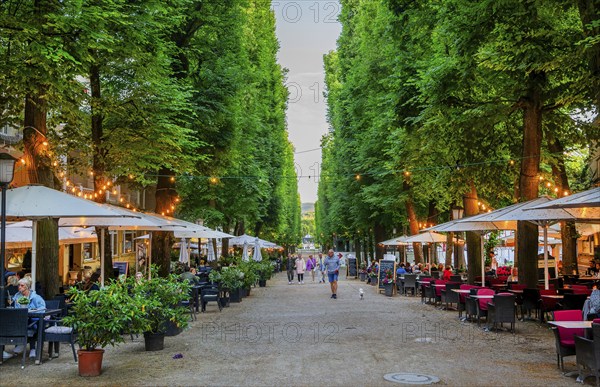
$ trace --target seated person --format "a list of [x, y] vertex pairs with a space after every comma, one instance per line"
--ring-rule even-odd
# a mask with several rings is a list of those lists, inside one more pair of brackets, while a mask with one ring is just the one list
[[403, 275], [407, 273], [404, 263], [401, 263], [396, 272], [396, 273], [398, 276]]
[[16, 275], [12, 275], [7, 278], [6, 284], [7, 284], [6, 290], [7, 292], [7, 298], [5, 299], [11, 299], [14, 294], [18, 293], [18, 279]]
[[196, 275], [196, 270], [195, 268], [191, 268], [185, 264], [184, 269], [184, 271], [180, 276], [181, 281], [186, 280], [192, 285], [196, 285], [199, 283], [199, 279]]
[[450, 281], [451, 277], [453, 274], [451, 266], [448, 265], [443, 272], [443, 274], [442, 279], [446, 281]]
[[514, 282], [518, 282], [518, 270], [516, 267], [512, 267], [511, 269], [511, 273], [507, 278], [507, 283]]
[[100, 279], [100, 274], [96, 272], [92, 274], [88, 272], [89, 273], [86, 273], [84, 278], [84, 282], [82, 286], [82, 289], [86, 291], [96, 291], [100, 289], [98, 283], [99, 277]]
[[[46, 308], [45, 301], [35, 291], [31, 290], [31, 281], [27, 278], [23, 278], [18, 281], [18, 286], [19, 292], [13, 296], [11, 301], [15, 308], [42, 309]], [[34, 336], [30, 342], [30, 357], [35, 357], [36, 355], [35, 349], [36, 337]], [[31, 318], [29, 322], [29, 327], [37, 334], [37, 324], [38, 318]], [[16, 355], [21, 353], [26, 349], [22, 346], [16, 346], [13, 351]]]
[[596, 275], [597, 271], [596, 266], [593, 260], [592, 259], [589, 263], [589, 267], [586, 270], [586, 275], [588, 276], [592, 276]]
[[496, 274], [495, 270], [488, 266], [486, 266], [485, 269], [485, 275], [488, 276], [495, 276]]

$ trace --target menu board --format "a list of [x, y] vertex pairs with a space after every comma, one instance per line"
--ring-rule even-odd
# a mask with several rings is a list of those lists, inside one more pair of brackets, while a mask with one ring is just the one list
[[128, 262], [113, 262], [113, 268], [119, 270], [119, 275], [127, 275], [128, 269]]
[[347, 259], [347, 277], [353, 277], [357, 278], [358, 276], [358, 262], [356, 258], [352, 258], [350, 257], [348, 258]]
[[393, 274], [393, 277], [395, 277], [396, 269], [396, 262], [393, 260], [380, 260], [379, 263], [378, 284], [378, 288], [380, 290], [384, 290], [384, 285], [383, 280], [385, 277], [385, 273], [387, 270], [391, 270]]

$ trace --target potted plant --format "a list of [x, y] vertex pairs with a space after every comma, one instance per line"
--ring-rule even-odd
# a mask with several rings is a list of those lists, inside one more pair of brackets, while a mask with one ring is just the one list
[[254, 261], [250, 261], [246, 262], [241, 262], [238, 266], [241, 271], [242, 271], [243, 275], [242, 281], [243, 283], [242, 287], [243, 291], [243, 296], [245, 297], [250, 295], [251, 287], [257, 283], [258, 279], [258, 263]]
[[150, 279], [143, 279], [135, 282], [131, 289], [132, 297], [138, 308], [142, 311], [141, 318], [135, 321], [134, 332], [144, 333], [146, 351], [160, 350], [164, 349], [164, 338], [169, 326], [173, 325], [181, 330], [187, 326], [187, 317], [188, 311], [186, 307], [182, 306], [182, 302], [190, 299], [190, 284], [186, 281], [179, 281], [177, 276], [172, 274], [167, 277], [154, 276]]
[[258, 279], [259, 287], [265, 287], [266, 285], [266, 281], [270, 279], [273, 273], [274, 268], [272, 263], [269, 261], [263, 261], [258, 263]]
[[209, 275], [209, 279], [214, 282], [218, 282], [221, 288], [224, 292], [228, 292], [230, 302], [241, 302], [242, 298], [241, 291], [243, 284], [244, 273], [235, 266], [231, 266], [227, 267], [223, 267], [220, 271], [213, 270]]
[[363, 260], [360, 265], [359, 272], [360, 279], [361, 281], [365, 281], [367, 277], [367, 269], [366, 264]]
[[393, 296], [394, 280], [394, 275], [393, 270], [389, 269], [387, 269], [384, 273], [384, 278], [383, 276], [382, 282], [384, 286], [386, 296], [391, 297]]
[[120, 282], [113, 282], [98, 291], [84, 291], [74, 287], [70, 289], [69, 294], [72, 304], [69, 315], [64, 318], [64, 324], [71, 327], [77, 332], [80, 348], [78, 352], [79, 376], [98, 376], [101, 372], [104, 347], [123, 342], [122, 335], [141, 314], [136, 304], [128, 293], [126, 285]]

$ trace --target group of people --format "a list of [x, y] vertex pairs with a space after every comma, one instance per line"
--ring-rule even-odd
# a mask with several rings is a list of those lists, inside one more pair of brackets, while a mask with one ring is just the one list
[[337, 299], [337, 284], [342, 256], [339, 252], [336, 257], [333, 250], [329, 250], [326, 258], [323, 258], [323, 254], [319, 253], [317, 257], [310, 255], [306, 261], [300, 253], [296, 256], [289, 254], [286, 263], [287, 268], [288, 284], [293, 284], [295, 279], [295, 274], [297, 277], [298, 284], [304, 284], [304, 275], [307, 271], [311, 274], [312, 282], [318, 279], [320, 283], [326, 283], [326, 275], [330, 284], [331, 292], [331, 298]]

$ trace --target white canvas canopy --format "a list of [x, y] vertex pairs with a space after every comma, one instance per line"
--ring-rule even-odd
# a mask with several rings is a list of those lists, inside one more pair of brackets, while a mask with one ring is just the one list
[[407, 245], [406, 239], [409, 237], [405, 235], [397, 237], [384, 241], [378, 243], [385, 246], [394, 246]]
[[578, 214], [575, 209], [586, 208], [600, 208], [600, 186], [592, 189], [553, 200], [545, 204], [535, 207], [541, 209], [547, 208], [554, 209], [561, 208], [574, 215]]
[[425, 243], [441, 243], [446, 242], [446, 238], [447, 239], [445, 235], [430, 231], [427, 231], [422, 233], [411, 236], [406, 238], [405, 242], [410, 243], [416, 242]]
[[232, 238], [235, 236], [220, 231], [211, 229], [207, 227], [197, 225], [197, 228], [192, 229], [188, 228], [181, 230], [175, 231], [174, 234], [176, 238], [202, 238], [206, 239], [219, 238]]
[[215, 261], [216, 259], [216, 255], [213, 246], [212, 240], [210, 240], [208, 241], [207, 252], [207, 261], [210, 262]]
[[[254, 244], [257, 237], [246, 235], [248, 234], [242, 234], [244, 235], [233, 237], [228, 243], [232, 246], [243, 246], [245, 242], [246, 244], [250, 245]], [[262, 248], [274, 248], [278, 246], [274, 243], [258, 238]]]
[[179, 262], [186, 264], [189, 264], [189, 258], [190, 254], [189, 253], [187, 239], [183, 238], [182, 237], [180, 245], [180, 249]]
[[99, 218], [110, 218], [139, 217], [134, 215], [124, 215], [91, 201], [79, 198], [72, 195], [39, 185], [30, 185], [6, 190], [6, 216], [32, 220], [32, 278], [33, 288], [35, 291], [37, 253], [36, 246], [37, 221], [41, 219], [69, 218], [83, 220], [88, 217]]
[[[23, 221], [7, 225], [5, 239], [6, 237], [6, 248], [19, 248], [32, 247], [32, 221]], [[97, 241], [97, 237], [93, 229], [87, 229], [76, 227], [61, 227], [59, 230], [59, 244], [63, 245], [67, 244], [84, 243], [94, 242]]]
[[248, 244], [249, 243], [245, 242], [243, 243], [242, 260], [243, 261], [249, 261], [248, 250]]

